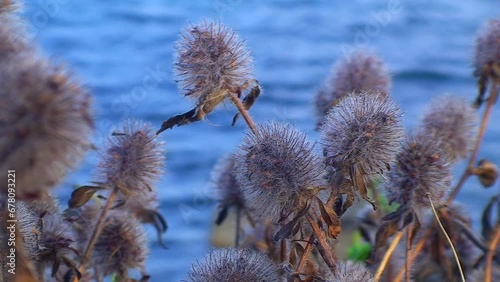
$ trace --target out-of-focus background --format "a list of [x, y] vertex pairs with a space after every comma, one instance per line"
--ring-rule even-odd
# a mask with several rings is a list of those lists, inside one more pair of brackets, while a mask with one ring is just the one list
[[[404, 111], [406, 127], [410, 128], [417, 123], [427, 103], [436, 96], [449, 93], [467, 97], [472, 101], [477, 93], [471, 67], [476, 34], [488, 19], [500, 16], [498, 1], [455, 1], [451, 0], [419, 1], [384, 0], [380, 1], [275, 0], [265, 1], [222, 0], [202, 1], [134, 0], [114, 1], [37, 0], [27, 3], [23, 15], [45, 54], [69, 67], [93, 94], [98, 129], [95, 141], [99, 147], [105, 135], [123, 120], [131, 118], [145, 120], [159, 127], [164, 119], [189, 110], [193, 103], [178, 92], [172, 69], [174, 54], [173, 44], [178, 38], [180, 29], [191, 23], [215, 19], [237, 30], [255, 58], [255, 72], [265, 91], [250, 113], [258, 123], [273, 120], [290, 122], [307, 133], [311, 141], [317, 140], [313, 102], [316, 90], [335, 62], [352, 50], [367, 48], [379, 54], [390, 68], [393, 80], [392, 95]], [[230, 104], [208, 116], [209, 121], [172, 129], [163, 133], [167, 148], [167, 172], [159, 184], [161, 211], [168, 221], [170, 228], [164, 236], [170, 250], [159, 249], [154, 229], [148, 228], [151, 240], [151, 254], [147, 261], [147, 269], [152, 276], [152, 281], [177, 281], [184, 279], [192, 262], [203, 257], [210, 248], [211, 233], [216, 206], [210, 186], [210, 171], [218, 159], [236, 149], [246, 129], [242, 119], [234, 128], [230, 126], [235, 110]], [[482, 205], [499, 189], [498, 185], [486, 191], [472, 178], [458, 197], [475, 221], [479, 220]], [[85, 184], [92, 179], [97, 154], [90, 152], [78, 171], [71, 174], [56, 192], [65, 203], [73, 186]], [[486, 157], [500, 165], [500, 107], [494, 111], [479, 157]], [[464, 166], [463, 161], [455, 170], [455, 175], [459, 174]]]

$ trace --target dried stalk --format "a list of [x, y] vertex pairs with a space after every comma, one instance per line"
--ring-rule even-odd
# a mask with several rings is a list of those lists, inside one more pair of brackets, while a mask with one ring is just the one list
[[497, 246], [500, 240], [500, 226], [497, 226], [494, 237], [490, 244], [486, 259], [485, 278], [485, 282], [491, 282], [492, 274], [492, 263], [494, 255], [495, 255]]

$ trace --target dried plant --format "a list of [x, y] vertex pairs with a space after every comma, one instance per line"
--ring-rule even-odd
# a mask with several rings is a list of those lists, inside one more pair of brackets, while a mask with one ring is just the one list
[[258, 126], [255, 134], [251, 132], [247, 133], [241, 147], [241, 152], [236, 155], [237, 178], [240, 185], [247, 205], [259, 219], [269, 218], [272, 222], [277, 223], [283, 221], [295, 210], [305, 204], [303, 196], [313, 188], [318, 187], [321, 183], [322, 170], [319, 158], [312, 153], [313, 146], [306, 140], [306, 136], [289, 126], [276, 123], [271, 123]]
[[322, 127], [322, 141], [325, 163], [329, 171], [330, 183], [334, 184], [334, 189], [340, 189], [340, 194], [348, 194], [348, 199], [342, 210], [345, 211], [352, 203], [354, 196], [357, 191], [366, 201], [373, 202], [368, 196], [368, 183], [374, 176], [382, 174], [389, 169], [391, 164], [395, 159], [405, 132], [401, 122], [401, 113], [397, 105], [385, 94], [365, 92], [349, 95], [344, 99], [328, 114]]
[[[181, 39], [176, 44], [177, 54], [175, 68], [178, 79], [179, 86], [184, 95], [196, 100], [195, 108], [186, 113], [172, 117], [163, 123], [157, 134], [176, 125], [178, 126], [201, 120], [221, 103], [228, 98], [236, 103], [245, 89], [256, 83], [252, 73], [252, 59], [249, 52], [245, 47], [234, 31], [218, 23], [210, 22], [204, 22], [195, 26], [190, 26], [181, 33]], [[244, 101], [244, 105], [236, 104], [242, 114], [248, 110], [261, 92], [258, 83]]]
[[276, 282], [281, 281], [279, 268], [264, 254], [255, 251], [240, 249], [229, 248], [225, 249], [214, 249], [207, 255], [203, 261], [194, 263], [191, 270], [188, 275], [191, 282], [209, 282], [232, 281], [252, 282], [257, 281]]
[[426, 131], [433, 132], [437, 138], [441, 139], [443, 145], [447, 146], [447, 150], [450, 157], [450, 161], [454, 161], [460, 158], [465, 158], [472, 150], [475, 141], [478, 117], [472, 106], [463, 98], [451, 96], [444, 96], [433, 100], [422, 121], [422, 126]]
[[387, 69], [383, 62], [374, 54], [367, 52], [354, 52], [338, 62], [319, 90], [315, 102], [318, 119], [317, 125], [320, 126], [328, 112], [346, 96], [352, 93], [358, 94], [362, 92], [381, 93], [385, 95], [389, 94], [391, 83]]

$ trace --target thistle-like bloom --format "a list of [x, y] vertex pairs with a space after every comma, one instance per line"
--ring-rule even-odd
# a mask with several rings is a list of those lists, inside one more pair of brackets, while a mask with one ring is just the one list
[[121, 212], [111, 212], [106, 217], [103, 230], [98, 239], [92, 253], [92, 261], [94, 265], [99, 271], [99, 273], [105, 276], [114, 273], [116, 273], [120, 281], [124, 281], [128, 276], [128, 269], [135, 269], [140, 270], [142, 274], [145, 274], [145, 261], [148, 253], [147, 238], [145, 231], [139, 221], [127, 213]]
[[112, 185], [118, 188], [127, 195], [131, 192], [136, 194], [142, 191], [151, 191], [155, 181], [159, 179], [163, 171], [165, 158], [163, 142], [159, 141], [150, 125], [137, 121], [130, 120], [125, 122], [108, 138], [106, 149], [101, 155], [101, 160], [99, 166], [101, 176], [105, 183]]
[[388, 95], [391, 83], [387, 70], [383, 62], [374, 54], [359, 52], [354, 52], [348, 57], [338, 63], [318, 93], [316, 100], [316, 110], [321, 124], [324, 117], [332, 107], [336, 105], [345, 96], [354, 92], [357, 94], [363, 92], [370, 91], [373, 93], [380, 93]]
[[176, 59], [175, 68], [177, 75], [180, 88], [185, 95], [197, 100], [199, 105], [209, 102], [219, 104], [227, 95], [228, 90], [233, 91], [240, 88], [247, 83], [253, 78], [252, 71], [252, 59], [249, 52], [245, 48], [242, 42], [234, 31], [218, 23], [202, 22], [201, 24], [189, 27], [181, 33], [181, 40], [176, 43], [176, 47], [178, 54]]
[[356, 167], [363, 175], [370, 176], [384, 173], [395, 159], [404, 137], [404, 129], [402, 125], [400, 109], [390, 97], [379, 93], [363, 92], [359, 94], [351, 94], [344, 99], [328, 114], [322, 127], [322, 140], [326, 165], [335, 171], [343, 173], [346, 178], [351, 167]]
[[[0, 168], [4, 171], [13, 170], [17, 171], [16, 184], [18, 197], [38, 196], [39, 193], [57, 185], [69, 170], [75, 166], [83, 156], [84, 152], [88, 149], [93, 128], [93, 122], [90, 112], [90, 95], [76, 83], [62, 69], [52, 67], [46, 62], [33, 56], [31, 53], [26, 52], [10, 58], [0, 64], [0, 141]], [[7, 172], [0, 177], [2, 183], [7, 183]], [[3, 185], [2, 193], [6, 192], [7, 185]]]
[[420, 209], [430, 207], [429, 198], [426, 196], [428, 192], [431, 198], [434, 203], [439, 203], [450, 187], [451, 173], [449, 157], [441, 144], [441, 140], [423, 131], [417, 131], [408, 136], [402, 150], [398, 155], [394, 166], [388, 175], [388, 182], [386, 186], [388, 198], [391, 203], [395, 202], [413, 209]]
[[424, 117], [423, 122], [423, 127], [426, 131], [433, 132], [435, 136], [442, 139], [442, 143], [446, 148], [452, 161], [457, 159], [466, 157], [473, 147], [475, 139], [475, 131], [478, 118], [476, 113], [472, 106], [464, 99], [457, 97], [449, 96], [445, 96], [434, 100]]
[[2, 23], [0, 26], [0, 64], [8, 58], [21, 52], [25, 51], [30, 50], [24, 37], [26, 35], [21, 32], [24, 26], [20, 22], [19, 18], [12, 14], [9, 7], [0, 7], [0, 22]]
[[225, 249], [214, 249], [207, 255], [203, 261], [198, 261], [192, 265], [192, 268], [188, 275], [189, 279], [193, 282], [228, 282], [232, 281], [251, 282], [281, 282], [278, 267], [264, 254], [255, 251], [231, 248]]
[[236, 171], [236, 160], [234, 155], [230, 155], [221, 159], [216, 165], [212, 173], [212, 180], [217, 193], [217, 197], [222, 206], [229, 206], [234, 205], [240, 207], [244, 207], [244, 197], [242, 193], [241, 189], [237, 180]]
[[[478, 37], [476, 43], [476, 48], [474, 58], [475, 75], [479, 77], [486, 77], [490, 76], [494, 77], [498, 77], [500, 70], [500, 19], [491, 19], [487, 24], [483, 31]], [[495, 76], [491, 74], [496, 74]]]
[[319, 158], [312, 153], [313, 146], [306, 139], [305, 134], [298, 132], [290, 126], [276, 123], [257, 126], [256, 133], [248, 132], [241, 146], [242, 152], [236, 155], [237, 176], [247, 205], [262, 221], [267, 218], [276, 224], [280, 219], [280, 214], [289, 214], [297, 205], [296, 200], [307, 190], [320, 184], [323, 171]]
[[337, 272], [325, 281], [332, 282], [372, 282], [374, 278], [373, 274], [363, 265], [358, 263], [347, 262], [338, 264], [337, 268]]

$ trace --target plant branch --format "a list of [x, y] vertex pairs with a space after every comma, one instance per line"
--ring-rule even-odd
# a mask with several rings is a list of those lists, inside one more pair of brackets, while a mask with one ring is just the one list
[[465, 182], [472, 173], [474, 167], [481, 143], [485, 133], [487, 125], [489, 121], [493, 107], [497, 100], [499, 91], [498, 86], [495, 82], [490, 90], [490, 94], [482, 120], [480, 126], [477, 136], [475, 145], [471, 154], [468, 162], [467, 167], [463, 173], [459, 181], [451, 193], [446, 203], [448, 206], [457, 195]]
[[496, 227], [496, 229], [495, 234], [491, 243], [489, 247], [489, 251], [488, 251], [486, 259], [485, 278], [485, 282], [491, 282], [492, 274], [492, 263], [494, 255], [495, 255], [497, 246], [500, 240], [500, 225]]
[[391, 256], [402, 237], [403, 233], [403, 231], [399, 231], [394, 238], [390, 245], [388, 250], [385, 253], [381, 263], [377, 271], [373, 281], [376, 282], [380, 281], [381, 278], [384, 270], [386, 268]]
[[325, 235], [321, 230], [321, 229], [315, 219], [310, 216], [312, 215], [307, 215], [307, 218], [314, 233], [318, 240], [317, 241], [317, 247], [325, 262], [330, 268], [332, 272], [336, 272], [336, 264], [332, 250], [328, 243]]
[[[118, 192], [118, 188], [114, 187], [104, 207], [96, 224], [92, 235], [88, 243], [83, 256], [79, 269], [82, 274], [88, 262], [91, 253], [97, 241], [97, 240], [103, 229], [106, 215], [112, 204]], [[73, 282], [78, 282], [77, 278], [75, 278]]]
[[302, 268], [307, 260], [307, 259], [312, 248], [312, 245], [315, 239], [314, 234], [311, 234], [308, 240], [302, 256], [299, 261], [298, 265], [296, 269], [296, 272], [300, 273]]
[[229, 91], [230, 97], [231, 100], [238, 110], [239, 112], [243, 117], [249, 127], [253, 132], [254, 133], [256, 133], [256, 128], [255, 124], [250, 116], [248, 112], [245, 108], [240, 100], [237, 96], [233, 91]]

